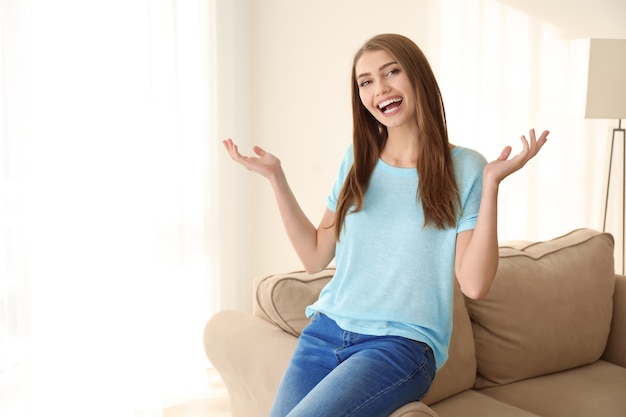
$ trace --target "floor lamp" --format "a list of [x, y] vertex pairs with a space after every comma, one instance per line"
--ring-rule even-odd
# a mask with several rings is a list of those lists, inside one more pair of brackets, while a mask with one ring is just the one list
[[[609, 203], [609, 195], [611, 191], [612, 170], [614, 159], [620, 162], [622, 171], [621, 188], [621, 228], [620, 232], [621, 242], [621, 273], [625, 274], [626, 251], [626, 129], [622, 128], [622, 119], [626, 118], [626, 39], [591, 39], [589, 45], [589, 64], [586, 109], [585, 117], [595, 119], [617, 119], [618, 127], [613, 129], [611, 143], [604, 210], [603, 225], [603, 231], [606, 231], [606, 226]], [[615, 151], [616, 140], [620, 135], [622, 140], [622, 146], [621, 159]]]

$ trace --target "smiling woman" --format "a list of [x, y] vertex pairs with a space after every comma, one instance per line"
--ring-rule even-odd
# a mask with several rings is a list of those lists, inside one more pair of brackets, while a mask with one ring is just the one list
[[[547, 142], [548, 130], [537, 137], [533, 128], [521, 139], [523, 150], [513, 156], [511, 146], [505, 146], [498, 158], [488, 163], [479, 152], [449, 143], [443, 100], [431, 66], [416, 42], [400, 34], [382, 33], [366, 41], [354, 54], [351, 79], [353, 126], [352, 144], [345, 150], [336, 181], [330, 190], [319, 226], [311, 222], [293, 193], [279, 158], [257, 145], [253, 147], [254, 156], [243, 155], [230, 137], [222, 142], [232, 161], [265, 178], [271, 187], [286, 233], [307, 274], [323, 271], [334, 259], [336, 271], [315, 300], [305, 308], [307, 320], [273, 400], [270, 416], [390, 415], [395, 410], [426, 395], [437, 372], [447, 361], [451, 335], [453, 294], [455, 278], [464, 295], [475, 300], [488, 294], [498, 266], [497, 197], [501, 181], [525, 166]], [[208, 354], [218, 338], [205, 338]], [[345, 385], [346, 377], [358, 382]]]
[[[23, 366], [27, 403], [22, 409], [30, 416], [127, 416], [156, 414], [166, 403], [193, 396], [206, 387], [206, 359], [199, 339], [208, 313], [215, 260], [211, 241], [215, 220], [211, 211], [212, 150], [209, 146], [212, 82], [213, 2], [111, 1], [104, 3], [63, 0], [56, 2], [7, 0], [0, 3], [2, 33], [1, 102], [0, 191], [4, 201], [0, 208], [0, 353], [10, 352], [4, 346], [24, 347], [11, 358], [0, 357], [2, 364], [28, 362]], [[5, 400], [5, 386], [0, 383], [0, 402]]]

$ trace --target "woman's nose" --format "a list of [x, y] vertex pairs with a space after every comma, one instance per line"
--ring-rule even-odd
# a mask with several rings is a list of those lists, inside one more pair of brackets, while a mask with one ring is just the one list
[[388, 93], [390, 90], [389, 86], [384, 82], [380, 82], [377, 87], [376, 94], [377, 96], [381, 96]]

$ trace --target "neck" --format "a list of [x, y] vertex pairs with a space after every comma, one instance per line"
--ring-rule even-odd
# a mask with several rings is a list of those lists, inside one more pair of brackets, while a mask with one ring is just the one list
[[418, 142], [417, 125], [410, 128], [404, 127], [399, 127], [388, 130], [388, 137], [384, 147], [381, 152], [380, 157], [387, 164], [398, 167], [407, 168], [413, 168], [417, 166], [418, 152]]

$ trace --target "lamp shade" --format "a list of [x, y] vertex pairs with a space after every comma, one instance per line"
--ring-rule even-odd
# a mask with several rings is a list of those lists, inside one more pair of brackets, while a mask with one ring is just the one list
[[591, 39], [589, 47], [589, 64], [586, 109], [585, 118], [618, 119], [626, 118], [626, 39]]

